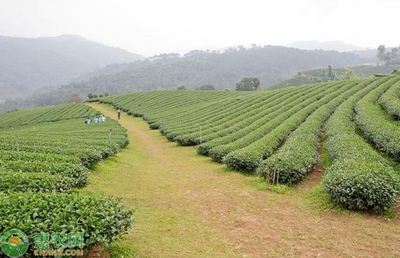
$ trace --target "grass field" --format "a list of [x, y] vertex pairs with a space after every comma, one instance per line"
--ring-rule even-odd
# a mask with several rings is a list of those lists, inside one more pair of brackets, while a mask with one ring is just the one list
[[[293, 187], [279, 186], [267, 187], [264, 181], [255, 176], [232, 172], [223, 165], [211, 161], [211, 159], [197, 154], [195, 147], [183, 147], [169, 141], [156, 130], [150, 130], [147, 123], [141, 119], [123, 114], [120, 122], [128, 131], [130, 145], [115, 156], [100, 163], [90, 177], [90, 185], [82, 191], [98, 195], [102, 194], [119, 196], [127, 206], [133, 205], [137, 208], [134, 227], [123, 240], [112, 245], [110, 250], [114, 257], [399, 257], [400, 223], [392, 210], [391, 217], [369, 213], [355, 213], [337, 207], [331, 204], [329, 197], [322, 189], [320, 182], [323, 166], [313, 171], [300, 184]], [[110, 117], [116, 117], [116, 112], [112, 107], [94, 103], [89, 105]]]

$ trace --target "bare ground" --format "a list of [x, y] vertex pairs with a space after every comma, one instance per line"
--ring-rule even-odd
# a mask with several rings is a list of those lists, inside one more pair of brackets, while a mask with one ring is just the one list
[[110, 255], [108, 251], [105, 247], [97, 246], [95, 246], [89, 249], [88, 254], [84, 255], [83, 258], [110, 258]]
[[[287, 194], [280, 194], [268, 191], [260, 191], [254, 185], [255, 177], [232, 172], [225, 172], [223, 165], [211, 162], [210, 158], [197, 155], [194, 147], [179, 147], [167, 141], [158, 131], [150, 130], [143, 120], [123, 115], [121, 123], [128, 131], [131, 144], [117, 156], [101, 164], [91, 176], [91, 184], [85, 191], [121, 196], [126, 205], [136, 205], [135, 227], [124, 240], [113, 246], [111, 250], [116, 257], [313, 257], [400, 257], [400, 220], [364, 214], [338, 212], [320, 207], [318, 198], [309, 198], [309, 192], [314, 190], [323, 175], [323, 168], [317, 166], [304, 183]], [[110, 117], [116, 117], [116, 112], [110, 108], [97, 104], [90, 105]]]
[[322, 181], [324, 172], [324, 166], [321, 159], [323, 150], [322, 142], [323, 138], [323, 132], [319, 135], [318, 144], [318, 154], [319, 158], [317, 163], [314, 167], [314, 168], [307, 176], [298, 186], [298, 190], [304, 193], [309, 191], [316, 186]]

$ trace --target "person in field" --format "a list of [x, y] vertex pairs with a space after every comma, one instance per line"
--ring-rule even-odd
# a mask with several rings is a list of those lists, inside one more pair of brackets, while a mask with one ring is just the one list
[[121, 110], [119, 109], [117, 110], [118, 116], [118, 120], [120, 120], [121, 114]]
[[102, 114], [101, 121], [104, 122], [106, 121], [106, 117], [103, 115]]

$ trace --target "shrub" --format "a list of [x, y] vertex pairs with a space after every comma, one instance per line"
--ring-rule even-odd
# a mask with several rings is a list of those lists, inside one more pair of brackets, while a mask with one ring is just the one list
[[400, 82], [398, 82], [395, 84], [381, 96], [379, 100], [379, 104], [392, 116], [396, 118], [400, 118]]
[[275, 128], [246, 147], [232, 152], [225, 156], [223, 160], [227, 165], [228, 167], [240, 170], [254, 170], [261, 164], [262, 160], [267, 158], [281, 145], [291, 132], [297, 128], [316, 110], [322, 105], [329, 103], [333, 98], [349, 89], [350, 84], [346, 86], [344, 82], [338, 86], [334, 87], [311, 98], [296, 107], [292, 113], [289, 113], [285, 116], [281, 115], [281, 120], [274, 121], [274, 123], [271, 121], [270, 125], [278, 123]]
[[10, 170], [20, 172], [42, 172], [49, 173], [53, 175], [60, 175], [72, 178], [73, 180], [73, 187], [82, 187], [86, 186], [88, 178], [89, 173], [87, 168], [81, 165], [72, 164], [66, 163], [51, 163], [32, 161], [16, 161], [10, 162], [4, 161], [0, 161], [0, 171]]
[[335, 163], [325, 171], [324, 184], [332, 199], [349, 209], [356, 210], [379, 210], [391, 207], [397, 200], [400, 193], [400, 183], [399, 176], [391, 169], [380, 163], [370, 162], [363, 160], [352, 160], [346, 159]]
[[0, 172], [0, 192], [6, 192], [10, 191], [19, 192], [49, 192], [53, 191], [60, 192], [70, 192], [74, 182], [72, 178], [59, 175], [53, 175], [46, 173], [28, 173], [20, 172], [8, 171], [6, 172]]
[[308, 117], [306, 121], [291, 134], [280, 149], [273, 155], [269, 158], [265, 160], [257, 170], [260, 176], [268, 177], [266, 172], [279, 174], [279, 183], [288, 184], [292, 184], [302, 180], [305, 175], [313, 169], [318, 160], [318, 139], [323, 125], [336, 108], [350, 96], [361, 90], [373, 80], [361, 81], [363, 82], [357, 81], [347, 85], [350, 89], [339, 95], [327, 104], [320, 107], [314, 113]]
[[329, 119], [325, 127], [325, 146], [333, 163], [325, 172], [325, 176], [323, 182], [327, 191], [333, 199], [342, 205], [350, 209], [366, 210], [370, 209], [375, 210], [384, 209], [392, 205], [399, 195], [400, 191], [399, 176], [393, 170], [389, 161], [384, 158], [376, 151], [356, 133], [356, 127], [352, 120], [354, 106], [360, 99], [373, 90], [388, 81], [390, 77], [381, 77], [342, 103], [335, 112]]
[[[400, 131], [397, 122], [393, 121], [389, 115], [377, 104], [375, 104], [383, 92], [397, 85], [392, 86], [400, 79], [400, 77], [394, 77], [371, 92], [358, 102], [355, 107], [356, 114], [355, 119], [356, 122], [365, 136], [369, 139], [381, 150], [398, 160], [400, 160]], [[400, 102], [399, 98], [397, 101]]]
[[0, 194], [0, 221], [5, 222], [0, 224], [0, 232], [5, 232], [11, 229], [16, 228], [22, 231], [29, 236], [39, 232], [52, 233], [63, 232], [68, 233], [72, 232], [84, 234], [84, 247], [87, 248], [93, 245], [104, 244], [109, 243], [117, 239], [127, 230], [132, 226], [134, 209], [125, 209], [119, 199], [108, 197], [93, 197], [77, 193], [72, 194], [58, 193], [39, 193], [25, 192], [27, 193], [9, 194]]

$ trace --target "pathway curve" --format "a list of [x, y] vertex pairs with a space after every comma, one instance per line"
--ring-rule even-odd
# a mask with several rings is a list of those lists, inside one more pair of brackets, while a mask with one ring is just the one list
[[[390, 220], [375, 216], [321, 211], [323, 195], [315, 188], [307, 192], [302, 188], [283, 194], [258, 189], [261, 182], [258, 178], [227, 171], [225, 167], [213, 162], [209, 158], [197, 155], [194, 147], [181, 147], [168, 141], [157, 130], [150, 130], [147, 124], [141, 119], [122, 114], [120, 123], [128, 130], [130, 145], [114, 157], [101, 163], [91, 175], [91, 182], [85, 191], [122, 197], [125, 205], [134, 205], [137, 209], [134, 228], [126, 237], [112, 248], [118, 256], [153, 257], [353, 257], [400, 257], [398, 245], [400, 241], [400, 224], [398, 220]], [[89, 105], [110, 117], [116, 118], [116, 111], [110, 106], [93, 103]]]

